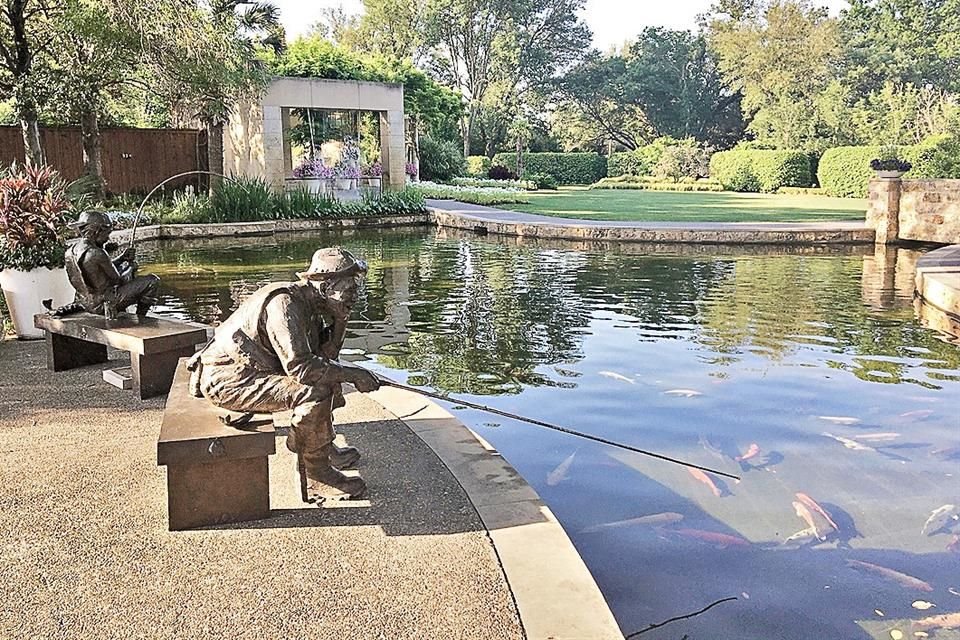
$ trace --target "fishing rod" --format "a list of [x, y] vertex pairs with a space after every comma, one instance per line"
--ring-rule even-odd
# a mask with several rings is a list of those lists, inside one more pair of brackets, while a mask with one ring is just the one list
[[128, 246], [132, 247], [135, 243], [138, 226], [144, 207], [153, 194], [169, 182], [189, 175], [208, 175], [222, 178], [226, 180], [231, 180], [231, 178], [219, 173], [207, 170], [192, 170], [180, 173], [169, 177], [157, 184], [143, 199], [135, 215], [130, 239]]
[[489, 413], [532, 424], [563, 433], [615, 447], [664, 461], [726, 477], [739, 482], [741, 478], [735, 475], [654, 452], [634, 447], [558, 425], [535, 419], [522, 416], [487, 406], [406, 385], [378, 376], [380, 384], [393, 387], [442, 401], [451, 402]]

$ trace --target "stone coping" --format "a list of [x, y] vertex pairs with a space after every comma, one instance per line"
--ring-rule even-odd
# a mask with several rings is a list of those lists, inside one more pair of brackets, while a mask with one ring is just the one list
[[[329, 230], [427, 225], [431, 224], [431, 217], [428, 213], [402, 216], [385, 216], [354, 218], [305, 219], [248, 222], [193, 224], [161, 224], [138, 227], [136, 240], [149, 240], [189, 238], [264, 236], [287, 232]], [[116, 242], [122, 243], [131, 241], [132, 229], [122, 229], [114, 232], [111, 237]]]
[[759, 223], [733, 223], [631, 222], [570, 219], [517, 212], [453, 201], [427, 200], [434, 223], [441, 227], [469, 230], [480, 233], [551, 239], [657, 243], [738, 244], [872, 244], [876, 233], [863, 222]]
[[917, 263], [916, 272], [917, 314], [926, 326], [951, 334], [960, 340], [960, 244], [937, 249], [920, 257]]
[[430, 447], [462, 486], [487, 529], [517, 606], [526, 636], [529, 640], [622, 640], [624, 636], [592, 576], [561, 525], [533, 489], [493, 447], [438, 404], [422, 396], [393, 387], [385, 386], [370, 396], [405, 424]]

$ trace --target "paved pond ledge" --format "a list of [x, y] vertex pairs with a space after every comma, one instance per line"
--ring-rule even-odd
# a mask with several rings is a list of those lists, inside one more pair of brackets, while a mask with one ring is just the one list
[[517, 212], [447, 200], [427, 200], [436, 226], [468, 230], [480, 233], [550, 239], [661, 243], [731, 244], [873, 244], [876, 232], [864, 221], [813, 222], [809, 223], [733, 223], [629, 222], [570, 219]]
[[917, 312], [924, 324], [932, 328], [951, 334], [960, 340], [960, 245], [952, 245], [935, 250], [920, 257], [917, 263], [916, 272]]
[[517, 606], [526, 636], [529, 640], [621, 640], [623, 635], [592, 576], [562, 527], [538, 495], [490, 444], [437, 404], [415, 393], [384, 386], [371, 397], [400, 419], [432, 449], [464, 489], [489, 533]]

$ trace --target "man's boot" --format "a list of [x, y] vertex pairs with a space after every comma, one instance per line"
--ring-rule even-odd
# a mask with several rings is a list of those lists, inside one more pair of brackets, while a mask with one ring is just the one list
[[[329, 459], [330, 464], [337, 469], [351, 469], [355, 468], [361, 456], [360, 451], [356, 448], [351, 446], [339, 447], [333, 443]], [[295, 453], [299, 452], [299, 444], [297, 440], [297, 435], [298, 429], [292, 425], [288, 431], [286, 443], [289, 450]]]
[[298, 455], [298, 466], [301, 472], [301, 485], [305, 502], [320, 502], [327, 500], [356, 499], [365, 495], [367, 489], [365, 481], [357, 476], [347, 476], [331, 465], [329, 457], [333, 449], [332, 445], [327, 445], [311, 453], [302, 453]]

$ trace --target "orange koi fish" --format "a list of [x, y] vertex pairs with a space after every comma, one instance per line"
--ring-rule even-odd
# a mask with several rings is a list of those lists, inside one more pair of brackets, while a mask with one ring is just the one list
[[834, 521], [829, 513], [814, 500], [806, 494], [798, 491], [795, 495], [797, 499], [812, 511], [823, 517], [834, 530], [839, 531], [839, 527]]
[[797, 516], [803, 519], [807, 524], [809, 528], [813, 530], [817, 538], [823, 542], [833, 530], [827, 526], [823, 526], [822, 522], [818, 520], [807, 506], [800, 502], [792, 502]]
[[925, 618], [914, 623], [918, 628], [927, 629], [955, 629], [960, 628], [960, 612], [938, 615]]
[[872, 563], [855, 560], [847, 560], [847, 565], [852, 568], [877, 575], [885, 579], [896, 582], [905, 588], [909, 588], [927, 592], [932, 592], [933, 588], [930, 584], [913, 576]]
[[679, 528], [681, 529], [663, 530], [682, 537], [713, 545], [719, 548], [724, 548], [732, 546], [751, 546], [750, 542], [738, 536], [731, 535], [722, 533], [695, 529]]
[[747, 451], [741, 456], [735, 457], [735, 461], [740, 462], [748, 460], [757, 456], [760, 452], [760, 447], [756, 443], [752, 443], [749, 447]]
[[688, 467], [689, 473], [697, 480], [707, 486], [716, 497], [720, 497], [722, 493], [720, 489], [712, 479], [704, 472], [698, 469]]

